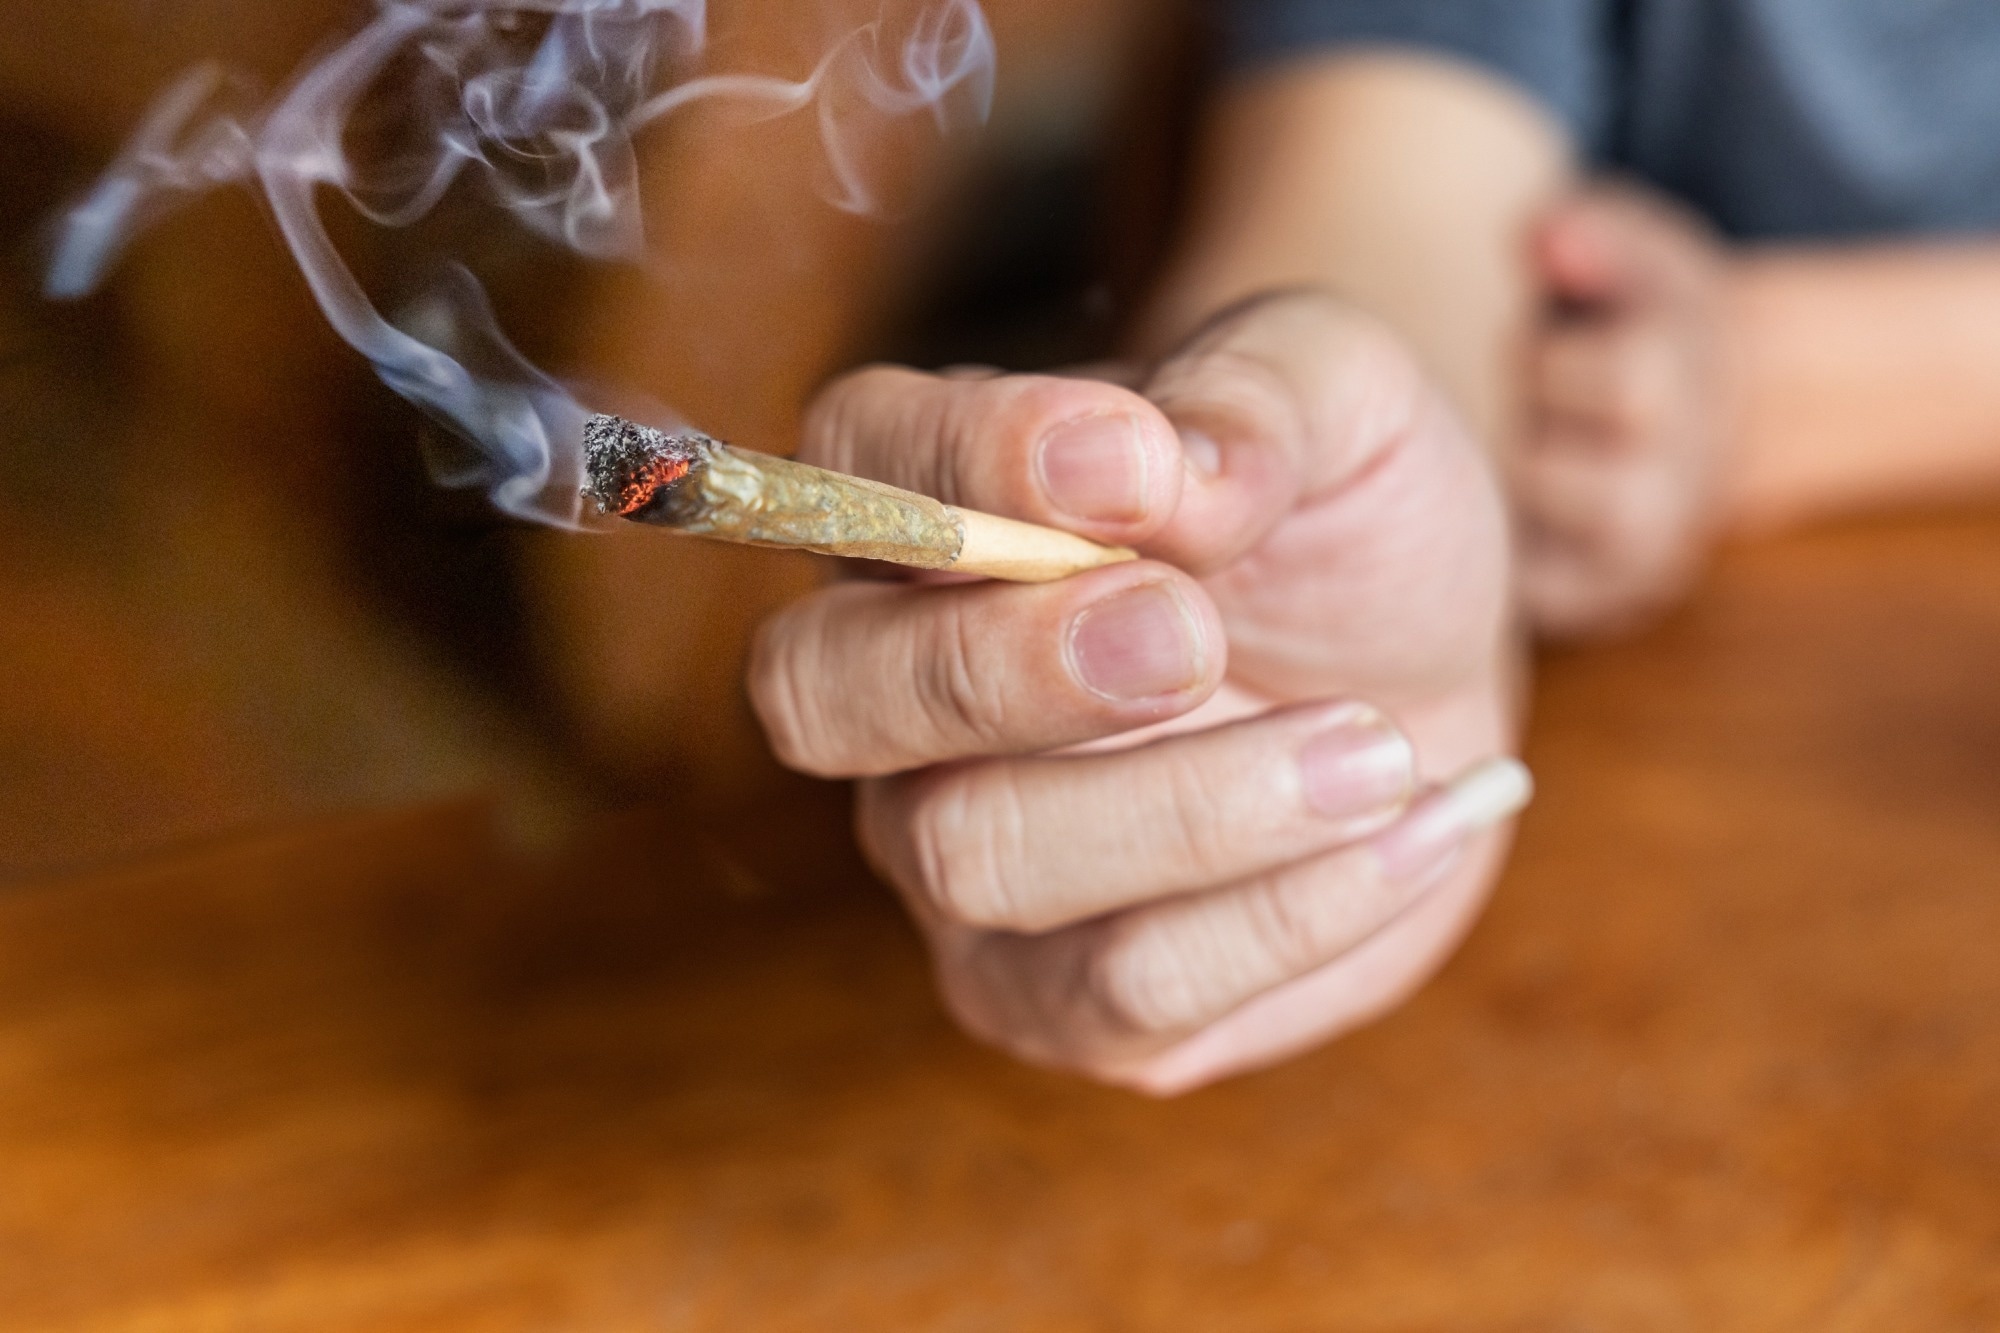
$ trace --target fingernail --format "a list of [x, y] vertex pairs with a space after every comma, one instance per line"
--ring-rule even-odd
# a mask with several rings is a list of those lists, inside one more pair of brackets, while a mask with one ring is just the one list
[[1182, 431], [1181, 436], [1183, 455], [1191, 469], [1203, 478], [1212, 479], [1220, 475], [1222, 468], [1222, 454], [1220, 446], [1210, 435], [1197, 431]]
[[1530, 772], [1516, 760], [1502, 758], [1477, 765], [1449, 785], [1420, 800], [1403, 820], [1371, 843], [1387, 877], [1397, 883], [1420, 884], [1442, 873], [1457, 857], [1471, 837], [1517, 816], [1532, 800], [1534, 785]]
[[1089, 417], [1054, 428], [1044, 440], [1039, 454], [1039, 469], [1044, 492], [1055, 507], [1074, 518], [1103, 522], [1135, 522], [1147, 517], [1147, 458], [1139, 421], [1128, 415]]
[[1298, 758], [1307, 806], [1325, 818], [1351, 822], [1387, 815], [1407, 802], [1415, 785], [1415, 756], [1412, 746], [1391, 720], [1375, 708], [1355, 704], [1339, 714], [1330, 726], [1308, 743]]
[[1083, 612], [1074, 623], [1069, 644], [1072, 667], [1079, 680], [1093, 692], [1114, 701], [1133, 702], [1177, 694], [1199, 684], [1205, 672], [1204, 647], [1200, 627], [1190, 607], [1170, 584], [1153, 584], [1122, 593]]

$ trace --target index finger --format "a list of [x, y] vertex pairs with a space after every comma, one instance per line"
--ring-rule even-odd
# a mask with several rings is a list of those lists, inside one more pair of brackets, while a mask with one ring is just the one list
[[1161, 412], [1139, 395], [1107, 382], [1039, 376], [942, 376], [880, 365], [856, 372], [830, 385], [809, 409], [802, 431], [800, 460], [935, 496], [947, 503], [1064, 529], [1116, 546], [1143, 542], [1167, 522], [1178, 503], [1183, 473], [1179, 440]]

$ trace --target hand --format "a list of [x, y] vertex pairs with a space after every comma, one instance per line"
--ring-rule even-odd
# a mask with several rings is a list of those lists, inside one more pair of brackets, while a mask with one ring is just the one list
[[863, 371], [831, 387], [807, 415], [802, 459], [1141, 550], [1153, 558], [1045, 586], [852, 582], [810, 597], [764, 626], [753, 657], [751, 694], [780, 758], [811, 774], [860, 777], [859, 838], [926, 931], [949, 1007], [970, 1031], [1025, 1058], [1164, 1094], [1276, 1059], [1378, 1015], [1418, 985], [1448, 953], [1485, 896], [1504, 823], [1527, 798], [1519, 766], [1490, 764], [1450, 788], [1429, 785], [1505, 751], [1510, 729], [1507, 542], [1503, 504], [1486, 462], [1388, 335], [1326, 297], [1298, 294], [1265, 299], [1222, 318], [1154, 372], [1138, 393], [1093, 380]]
[[1521, 587], [1524, 606], [1537, 630], [1557, 637], [1601, 634], [1629, 628], [1664, 610], [1696, 577], [1718, 527], [1721, 488], [1734, 415], [1728, 381], [1727, 257], [1699, 222], [1657, 197], [1623, 186], [1588, 188], [1555, 209], [1541, 224], [1530, 249], [1549, 305], [1528, 351], [1526, 428], [1513, 479], [1521, 525]]

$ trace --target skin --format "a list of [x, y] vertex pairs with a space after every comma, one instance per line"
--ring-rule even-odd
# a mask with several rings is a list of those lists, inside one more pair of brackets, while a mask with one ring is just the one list
[[1527, 620], [1546, 637], [1588, 637], [1632, 630], [1659, 615], [1686, 593], [1718, 538], [1889, 504], [1961, 500], [2000, 491], [2000, 243], [1729, 246], [1681, 206], [1641, 187], [1584, 180], [1561, 127], [1505, 84], [1452, 61], [1373, 53], [1305, 61], [1231, 91], [1216, 116], [1187, 252], [1157, 306], [1154, 327], [1165, 338], [1208, 304], [1273, 281], [1316, 281], [1342, 292], [1395, 327], [1448, 392], [1506, 471], [1519, 531], [1519, 594]]
[[1525, 256], [1547, 297], [1521, 361], [1526, 408], [1512, 476], [1521, 538], [1521, 595], [1539, 631], [1552, 637], [1600, 635], [1641, 625], [1671, 606], [1693, 583], [1722, 522], [1737, 412], [1733, 361], [1738, 350], [1729, 314], [1728, 256], [1695, 216], [1635, 187], [1583, 187], [1547, 211], [1530, 234]]
[[[1458, 221], [1498, 213], [1527, 224], [1569, 177], [1560, 141], [1526, 98], [1419, 60], [1380, 69], [1335, 61], [1244, 83], [1218, 101], [1187, 235], [1136, 340], [1146, 365], [1119, 382], [868, 370], [832, 386], [807, 417], [801, 458], [1138, 549], [1150, 559], [1043, 589], [848, 584], [809, 599], [768, 624], [757, 642], [750, 693], [780, 758], [811, 774], [860, 778], [859, 837], [926, 933], [948, 1005], [969, 1031], [1023, 1058], [1157, 1094], [1175, 1093], [1288, 1056], [1379, 1016], [1413, 992], [1447, 957], [1489, 892], [1506, 836], [1442, 820], [1427, 789], [1512, 745], [1521, 663], [1510, 605], [1510, 527], [1489, 441], [1516, 412], [1515, 382], [1485, 354], [1526, 320], [1533, 293], [1501, 237], [1483, 237]], [[1197, 627], [1199, 670], [1173, 690], [1115, 705], [1082, 683], [1066, 644], [1080, 615], [1140, 586], [1168, 590]], [[1144, 502], [1085, 519], [1053, 501], [1039, 456], [1055, 427], [1092, 417], [1133, 422], [1144, 458]], [[1330, 817], [1302, 803], [1301, 756], [1360, 701], [1402, 741], [1396, 791]], [[1395, 172], [1402, 137], [1454, 147], [1450, 171], [1423, 178]], [[1409, 219], [1425, 219], [1432, 244], [1406, 247]], [[1348, 189], [1343, 172], [1363, 174], [1380, 188]]]
[[[969, 1031], [1025, 1059], [1157, 1094], [1175, 1093], [1291, 1054], [1383, 1013], [1437, 968], [1485, 899], [1503, 838], [1448, 815], [1427, 788], [1511, 743], [1507, 516], [1488, 458], [1384, 326], [1318, 291], [1262, 297], [1219, 315], [1137, 379], [1137, 390], [1088, 380], [867, 369], [832, 386], [808, 415], [800, 457], [972, 506], [1138, 547], [1148, 559], [1045, 586], [867, 582], [829, 588], [769, 621], [756, 641], [750, 693], [780, 758], [807, 773], [860, 779], [859, 836], [928, 936], [947, 1004]], [[1115, 422], [1136, 453], [1132, 493], [1095, 486], [1103, 517], [1085, 518], [1058, 503], [1047, 460], [1051, 443], [1077, 422]], [[1126, 699], [1095, 687], [1092, 661], [1163, 641], [1157, 633], [1097, 634], [1137, 624], [1119, 608], [1164, 605], [1187, 650]], [[1324, 737], [1371, 740], [1370, 782], [1314, 782], [1304, 760]]]
[[1169, 347], [1214, 310], [1256, 292], [1300, 284], [1334, 291], [1393, 327], [1481, 440], [1496, 448], [1512, 436], [1522, 407], [1518, 375], [1506, 353], [1521, 347], [1541, 296], [1521, 261], [1522, 243], [1537, 219], [1576, 179], [1569, 149], [1558, 126], [1528, 97], [1462, 66], [1416, 57], [1369, 53], [1299, 61], [1228, 87], [1218, 99], [1201, 144], [1187, 227], [1178, 254], [1142, 325], [1142, 344]]
[[[1479, 909], [1502, 839], [1437, 817], [1425, 785], [1510, 743], [1510, 592], [1544, 634], [1603, 634], [1655, 615], [1690, 583], [1716, 533], [1886, 499], [2000, 485], [2000, 247], [1728, 250], [1686, 213], [1640, 190], [1584, 182], [1558, 125], [1501, 83], [1449, 62], [1370, 53], [1297, 63], [1228, 89], [1212, 116], [1185, 241], [1139, 333], [1156, 362], [1130, 392], [1102, 382], [868, 370], [833, 387], [811, 415], [801, 455], [813, 461], [1140, 549], [1150, 560], [1044, 588], [862, 584], [825, 591], [769, 623], [758, 642], [751, 692], [780, 756], [809, 773], [861, 777], [860, 836], [927, 934], [947, 1001], [969, 1030], [1025, 1058], [1160, 1094], [1181, 1091], [1282, 1057], [1380, 1015], [1434, 971]], [[1111, 701], [1079, 674], [1079, 624], [1135, 595], [1177, 606], [1191, 647], [1184, 671], [1143, 698]], [[1084, 520], [1054, 502], [1040, 458], [1057, 426], [1089, 418], [1129, 420], [1140, 439], [1144, 499]], [[1382, 732], [1392, 718], [1407, 747], [1376, 746], [1376, 776], [1407, 762], [1407, 775], [1330, 814], [1309, 801], [1301, 762], [1317, 735]], [[1522, 552], [1512, 586], [1499, 471], [1506, 475]]]
[[1793, 247], [1734, 252], [1726, 257], [1725, 333], [1741, 347], [1741, 387], [1723, 519], [1736, 527], [1759, 529], [1893, 503], [1955, 501], [2000, 495], [2000, 339], [2000, 243]]
[[1955, 501], [2000, 493], [2000, 299], [2000, 247], [1991, 244], [1731, 247], [1667, 199], [1632, 187], [1592, 186], [1553, 207], [1535, 230], [1528, 257], [1551, 300], [1531, 342], [1525, 377], [1531, 408], [1515, 489], [1523, 521], [1522, 592], [1540, 627], [1551, 635], [1602, 635], [1640, 626], [1673, 604], [1695, 579], [1716, 540], [1732, 531], [1761, 532], [1828, 515], [1898, 504]]

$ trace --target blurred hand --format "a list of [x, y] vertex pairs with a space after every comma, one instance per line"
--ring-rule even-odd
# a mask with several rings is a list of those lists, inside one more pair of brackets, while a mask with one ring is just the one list
[[1546, 217], [1532, 241], [1532, 260], [1549, 306], [1528, 351], [1527, 428], [1513, 478], [1521, 524], [1521, 588], [1526, 611], [1537, 630], [1557, 637], [1602, 634], [1631, 627], [1664, 610], [1694, 579], [1714, 537], [1732, 414], [1727, 372], [1727, 257], [1702, 224], [1666, 201], [1630, 186], [1585, 188]]
[[1296, 294], [1264, 299], [1220, 319], [1132, 391], [1092, 380], [866, 369], [832, 386], [808, 415], [801, 458], [975, 507], [1137, 546], [1151, 558], [1048, 585], [856, 582], [830, 588], [785, 611], [759, 634], [751, 696], [781, 759], [810, 774], [860, 777], [860, 840], [927, 933], [948, 1005], [970, 1031], [1024, 1058], [1163, 1094], [1273, 1060], [1367, 1020], [1401, 1000], [1441, 962], [1483, 900], [1504, 823], [1526, 799], [1525, 775], [1511, 763], [1473, 767], [1506, 749], [1510, 731], [1507, 538], [1503, 504], [1484, 458], [1386, 334], [1326, 297]]

